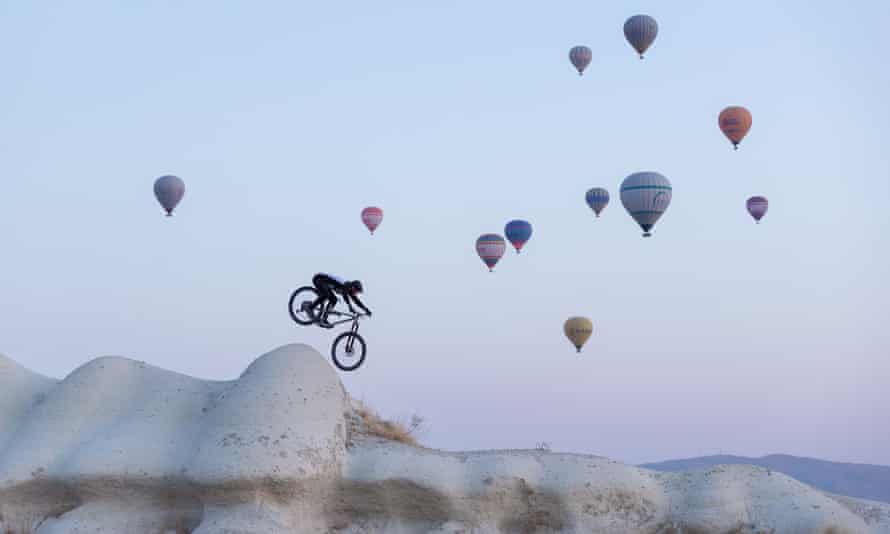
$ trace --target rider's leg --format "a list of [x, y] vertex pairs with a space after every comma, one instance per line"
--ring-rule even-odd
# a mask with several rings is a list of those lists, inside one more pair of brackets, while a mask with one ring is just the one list
[[333, 307], [337, 301], [336, 297], [330, 286], [330, 282], [328, 278], [322, 275], [317, 275], [312, 279], [313, 283], [316, 288], [319, 295], [313, 304], [313, 309], [318, 309], [318, 320], [321, 325], [327, 325], [327, 317], [328, 313]]
[[324, 309], [322, 313], [321, 321], [324, 323], [329, 323], [327, 318], [329, 313], [336, 305], [338, 301], [337, 297], [331, 291], [329, 296], [327, 302]]
[[330, 297], [331, 293], [327, 286], [325, 277], [319, 274], [313, 277], [312, 282], [317, 292], [318, 296], [312, 304], [312, 309], [315, 310], [326, 302]]

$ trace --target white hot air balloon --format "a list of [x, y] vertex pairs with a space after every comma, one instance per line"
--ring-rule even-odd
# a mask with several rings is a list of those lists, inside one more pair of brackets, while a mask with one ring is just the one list
[[672, 197], [672, 187], [667, 178], [656, 172], [638, 172], [628, 176], [622, 183], [620, 189], [620, 196], [622, 204], [631, 216], [640, 226], [644, 231], [643, 236], [647, 238], [651, 235], [650, 231], [668, 207]]

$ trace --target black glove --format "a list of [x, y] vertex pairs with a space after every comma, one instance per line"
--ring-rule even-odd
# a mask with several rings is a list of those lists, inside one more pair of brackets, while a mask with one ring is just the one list
[[368, 317], [371, 317], [372, 315], [372, 313], [369, 309], [366, 313]]

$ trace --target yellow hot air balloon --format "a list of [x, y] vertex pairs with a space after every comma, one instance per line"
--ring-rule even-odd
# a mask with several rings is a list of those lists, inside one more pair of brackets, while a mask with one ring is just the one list
[[579, 353], [584, 345], [592, 334], [593, 327], [592, 323], [589, 319], [582, 317], [571, 317], [564, 323], [564, 331], [566, 336], [576, 348]]

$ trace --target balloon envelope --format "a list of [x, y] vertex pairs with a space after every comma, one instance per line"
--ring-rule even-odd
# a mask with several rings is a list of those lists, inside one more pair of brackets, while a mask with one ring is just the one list
[[361, 211], [361, 218], [363, 223], [369, 230], [372, 235], [383, 219], [383, 209], [376, 207], [367, 207]]
[[492, 270], [504, 254], [506, 246], [503, 237], [497, 234], [484, 234], [477, 239], [476, 246], [476, 251], [485, 264]]
[[532, 227], [529, 222], [522, 220], [512, 220], [505, 225], [505, 235], [508, 241], [509, 240], [516, 250], [518, 254], [523, 246], [530, 238], [532, 234]]
[[157, 199], [166, 212], [167, 216], [171, 216], [174, 209], [184, 196], [185, 188], [184, 182], [178, 177], [170, 175], [165, 175], [157, 179], [154, 184], [154, 193]]
[[583, 72], [591, 62], [592, 58], [592, 53], [591, 49], [585, 46], [574, 46], [569, 53], [569, 59], [581, 76]]
[[760, 196], [752, 196], [746, 201], [746, 206], [749, 213], [758, 223], [768, 210], [768, 201], [766, 197]]
[[639, 172], [630, 175], [622, 182], [620, 190], [621, 201], [625, 208], [644, 231], [643, 236], [648, 238], [651, 229], [662, 215], [669, 205], [672, 197], [672, 187], [667, 178], [656, 172]]
[[629, 18], [625, 23], [623, 28], [626, 39], [637, 52], [642, 60], [645, 51], [649, 48], [656, 38], [658, 31], [658, 25], [654, 18], [647, 15], [636, 15]]
[[567, 320], [564, 325], [564, 332], [566, 336], [575, 347], [579, 353], [584, 345], [591, 336], [593, 328], [592, 322], [588, 319], [583, 317], [572, 317]]
[[750, 129], [752, 124], [752, 115], [746, 108], [739, 106], [730, 106], [721, 111], [718, 117], [718, 124], [721, 130], [732, 143], [737, 150], [739, 144], [746, 135]]
[[610, 198], [608, 191], [605, 188], [593, 188], [587, 191], [585, 198], [588, 205], [595, 213], [598, 218], [603, 209], [608, 205]]

